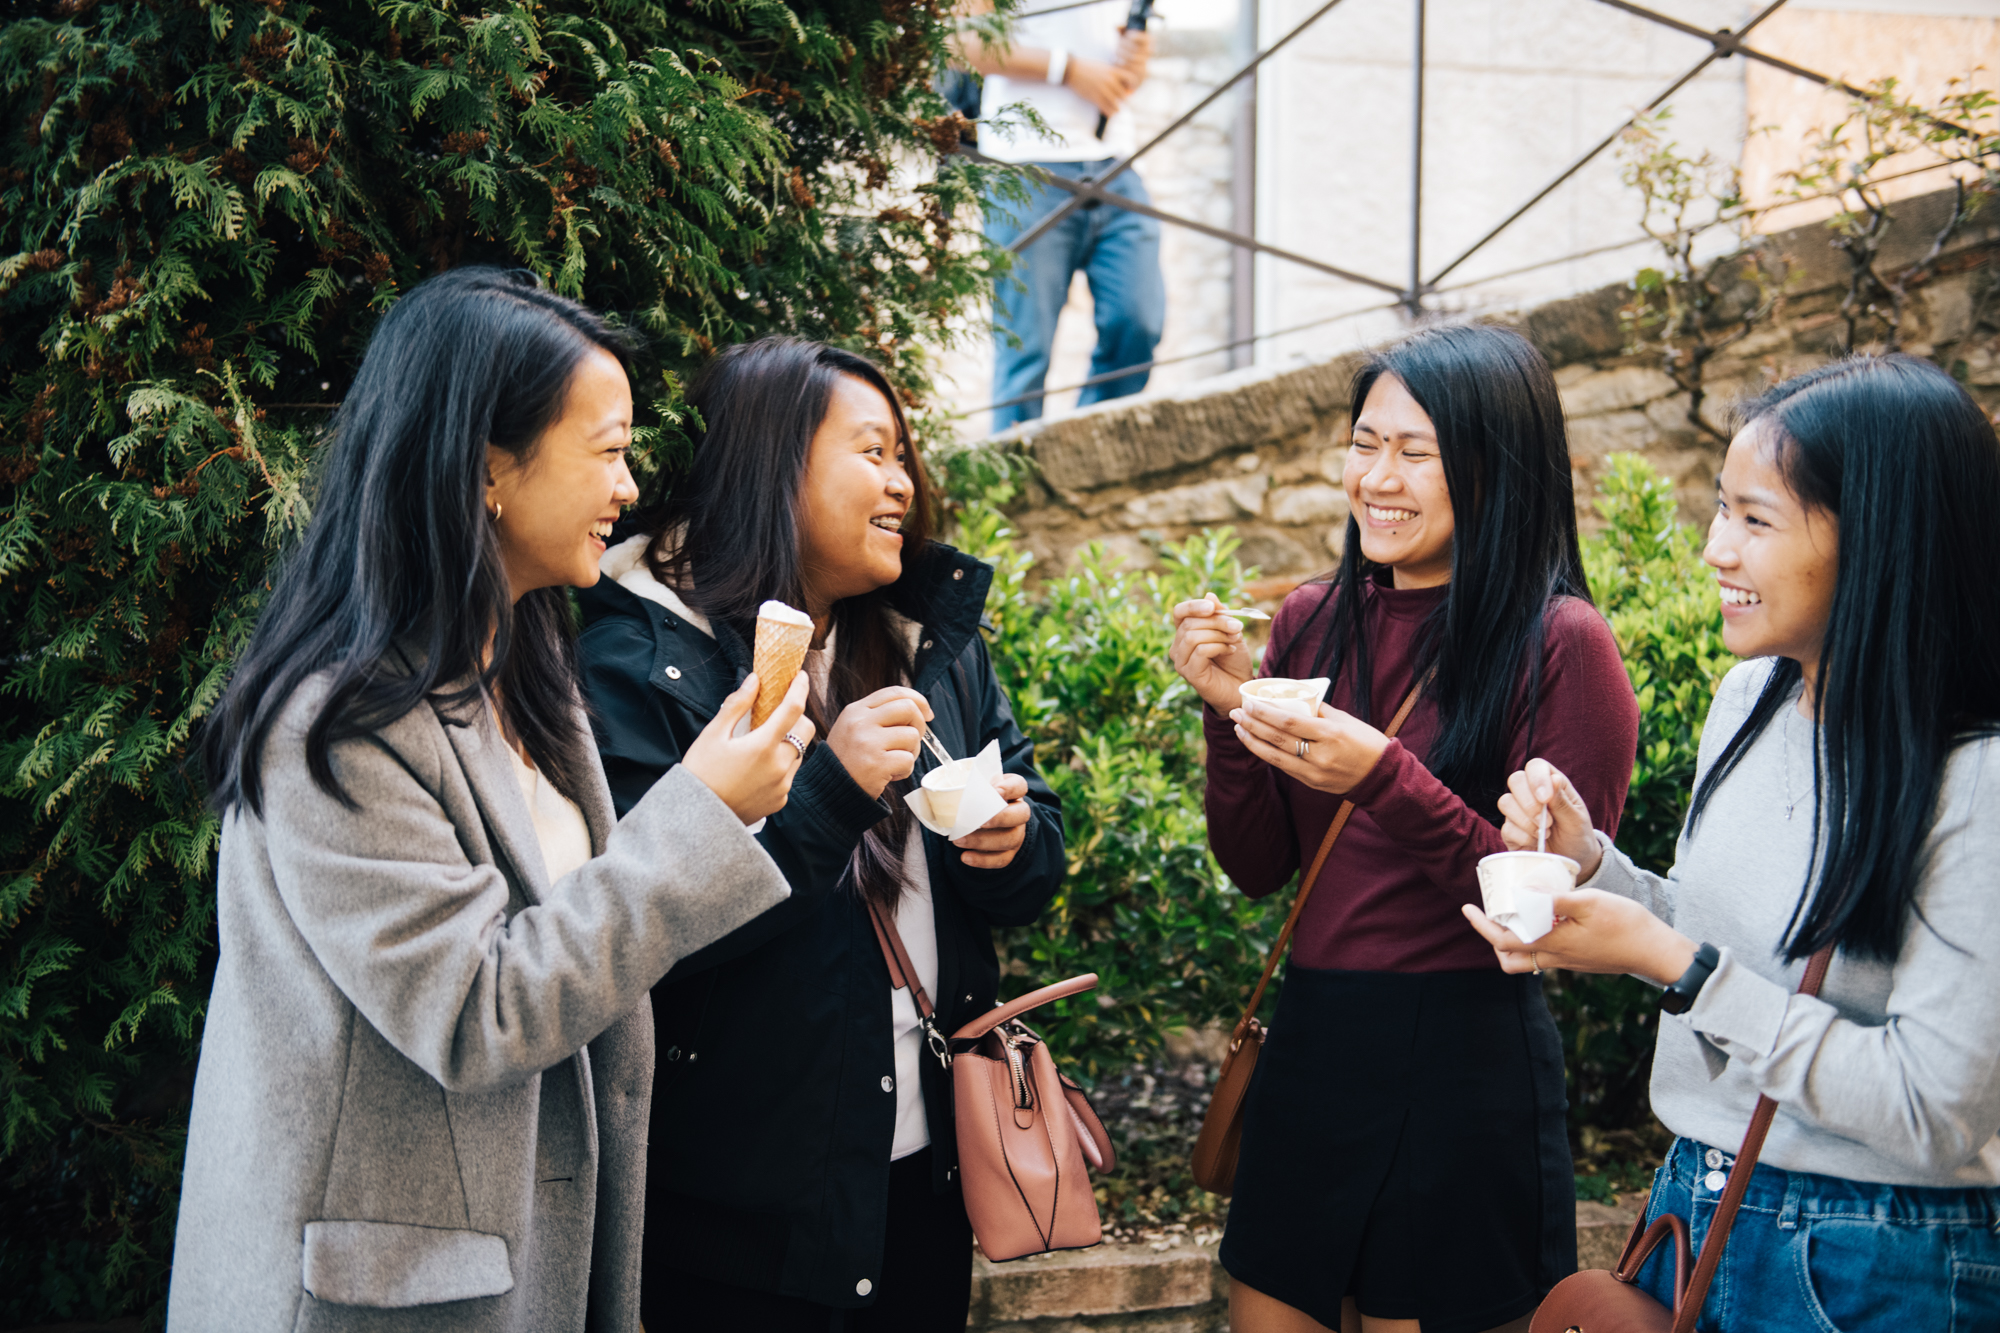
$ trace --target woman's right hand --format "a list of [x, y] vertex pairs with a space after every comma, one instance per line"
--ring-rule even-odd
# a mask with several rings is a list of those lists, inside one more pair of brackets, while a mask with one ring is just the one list
[[790, 786], [804, 755], [786, 738], [789, 733], [808, 746], [815, 730], [811, 721], [803, 716], [809, 678], [800, 671], [781, 703], [762, 725], [737, 738], [731, 735], [739, 720], [748, 714], [757, 697], [759, 682], [753, 671], [736, 691], [727, 696], [716, 714], [685, 753], [680, 764], [704, 782], [747, 826], [783, 808], [787, 802]]
[[929, 704], [919, 690], [889, 685], [847, 706], [833, 723], [826, 741], [853, 781], [872, 798], [879, 798], [889, 782], [911, 776], [921, 744], [921, 730], [933, 714]]
[[1221, 603], [1212, 596], [1182, 602], [1171, 609], [1176, 628], [1169, 652], [1173, 666], [1203, 700], [1225, 716], [1241, 705], [1240, 686], [1253, 677], [1255, 669], [1239, 620], [1219, 614]]
[[1535, 850], [1539, 826], [1545, 810], [1549, 818], [1546, 850], [1575, 860], [1579, 866], [1579, 884], [1593, 877], [1601, 863], [1602, 853], [1587, 806], [1567, 777], [1543, 759], [1535, 758], [1509, 779], [1509, 791], [1499, 799], [1499, 809], [1505, 821], [1501, 830], [1503, 840], [1510, 850]]

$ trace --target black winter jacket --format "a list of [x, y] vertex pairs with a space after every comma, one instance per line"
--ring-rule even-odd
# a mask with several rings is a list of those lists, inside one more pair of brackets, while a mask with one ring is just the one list
[[[864, 908], [841, 878], [860, 836], [891, 809], [857, 788], [830, 749], [815, 743], [800, 768], [787, 804], [757, 836], [791, 883], [792, 897], [680, 963], [653, 989], [657, 1055], [646, 1192], [644, 1275], [649, 1307], [671, 1308], [675, 1270], [836, 1307], [865, 1306], [881, 1280], [888, 1177], [896, 1107], [889, 976]], [[947, 546], [931, 544], [890, 591], [891, 606], [922, 626], [911, 684], [930, 699], [934, 732], [954, 755], [970, 755], [997, 738], [1006, 769], [1027, 779], [1032, 815], [1021, 851], [1004, 870], [968, 868], [953, 845], [925, 830], [938, 948], [937, 1018], [947, 1034], [995, 1004], [999, 973], [989, 928], [1033, 922], [1061, 883], [1065, 860], [1059, 802], [1033, 768], [1033, 752], [997, 682], [977, 628], [992, 570]], [[606, 578], [580, 595], [585, 623], [579, 646], [585, 690], [615, 804], [621, 817], [680, 756], [751, 667], [744, 635], [718, 622], [712, 638], [681, 615]], [[956, 1155], [948, 1076], [928, 1055], [921, 1066], [937, 1190], [956, 1190]]]

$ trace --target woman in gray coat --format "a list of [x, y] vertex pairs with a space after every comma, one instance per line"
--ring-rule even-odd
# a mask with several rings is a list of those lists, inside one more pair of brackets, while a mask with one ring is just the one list
[[223, 821], [218, 888], [219, 958], [194, 1096], [169, 1308], [173, 1329], [634, 1330], [653, 1048], [648, 990], [674, 963], [787, 897], [786, 880], [745, 827], [782, 807], [812, 727], [802, 716], [804, 676], [765, 726], [731, 737], [758, 684], [746, 680], [675, 768], [617, 820], [577, 694], [566, 587], [593, 584], [610, 524], [637, 493], [626, 465], [633, 411], [621, 334], [525, 275], [470, 268], [418, 286], [384, 318], [336, 419], [310, 524], [287, 560], [202, 744]]

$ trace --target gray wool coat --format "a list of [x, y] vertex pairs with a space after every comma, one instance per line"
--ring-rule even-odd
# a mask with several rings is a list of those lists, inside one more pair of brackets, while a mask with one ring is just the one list
[[174, 1332], [277, 1330], [584, 1330], [635, 1333], [646, 1147], [654, 1061], [649, 989], [678, 959], [734, 930], [788, 895], [785, 878], [736, 817], [701, 781], [677, 767], [618, 822], [586, 727], [578, 725], [594, 860], [552, 885], [503, 738], [485, 708], [453, 724], [427, 704], [370, 736], [332, 746], [333, 770], [359, 808], [346, 808], [310, 779], [302, 739], [324, 693], [317, 678], [294, 694], [264, 748], [263, 818], [240, 808], [225, 820], [219, 861], [218, 964], [196, 1080], [169, 1300]]

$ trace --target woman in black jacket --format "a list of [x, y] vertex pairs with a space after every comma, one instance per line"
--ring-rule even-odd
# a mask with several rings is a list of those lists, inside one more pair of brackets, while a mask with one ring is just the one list
[[[1059, 803], [1040, 778], [977, 632], [989, 567], [928, 539], [924, 478], [894, 393], [878, 368], [848, 352], [794, 339], [769, 338], [720, 353], [689, 395], [707, 429], [667, 499], [603, 557], [604, 579], [583, 595], [582, 667], [607, 776], [621, 812], [676, 762], [750, 666], [754, 616], [766, 598], [804, 609], [815, 621], [809, 712], [824, 742], [810, 746], [785, 806], [757, 836], [792, 884], [791, 899], [676, 966], [653, 991], [658, 1053], [647, 1187], [642, 1316], [648, 1327], [928, 1332], [965, 1325], [972, 1249], [957, 1174], [948, 1075], [925, 1047], [908, 991], [894, 991], [866, 909], [871, 900], [891, 913], [947, 1034], [995, 1003], [999, 975], [989, 928], [1032, 922], [1058, 887], [1065, 863]], [[955, 757], [999, 742], [1005, 810], [954, 845], [920, 827], [905, 804], [926, 723]]]

